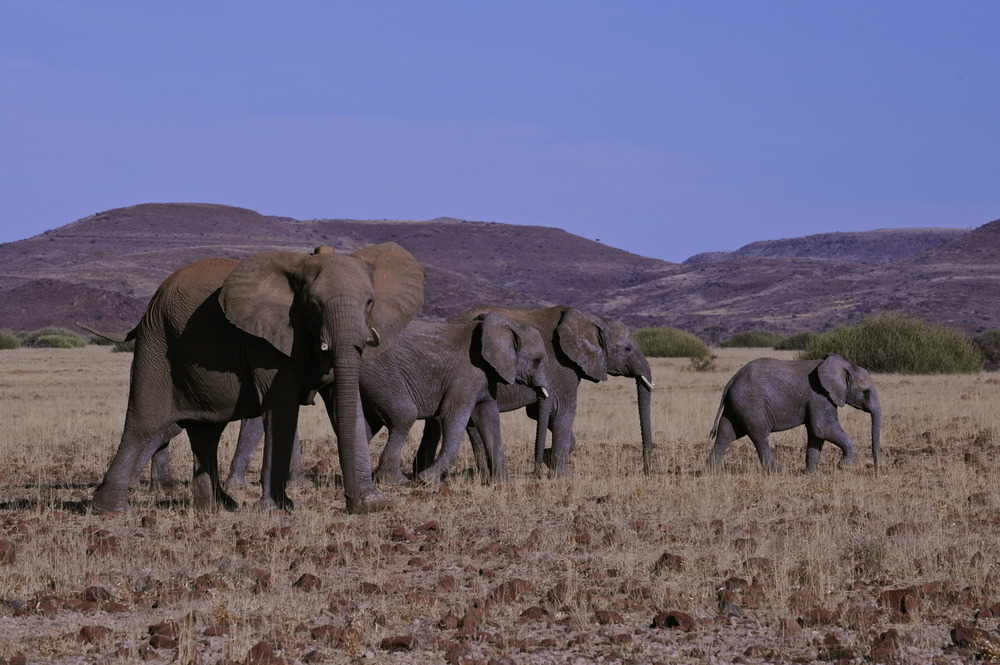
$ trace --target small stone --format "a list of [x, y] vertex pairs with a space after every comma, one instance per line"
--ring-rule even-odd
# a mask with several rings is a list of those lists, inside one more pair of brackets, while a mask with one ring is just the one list
[[383, 639], [380, 643], [380, 648], [385, 651], [395, 652], [402, 651], [409, 651], [413, 649], [415, 645], [415, 638], [411, 635], [398, 635]]
[[76, 637], [77, 642], [85, 644], [94, 644], [106, 638], [112, 633], [111, 629], [104, 626], [96, 625], [88, 625], [81, 628]]
[[669, 628], [689, 632], [695, 628], [696, 623], [694, 617], [686, 613], [678, 611], [668, 611], [659, 613], [653, 618], [652, 627], [657, 628]]

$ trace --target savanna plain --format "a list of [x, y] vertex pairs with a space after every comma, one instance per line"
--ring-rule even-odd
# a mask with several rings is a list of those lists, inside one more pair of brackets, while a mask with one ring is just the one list
[[[145, 484], [132, 492], [130, 512], [108, 516], [87, 513], [86, 505], [114, 453], [124, 420], [131, 355], [92, 346], [80, 350], [18, 349], [0, 354], [0, 661], [36, 663], [593, 663], [967, 663], [1000, 658], [1000, 376], [991, 373], [923, 376], [875, 375], [883, 407], [882, 469], [873, 475], [867, 415], [844, 407], [840, 420], [859, 448], [855, 469], [838, 470], [839, 450], [827, 444], [818, 474], [804, 476], [805, 433], [802, 428], [771, 437], [784, 474], [764, 475], [747, 439], [732, 444], [720, 474], [703, 474], [712, 423], [724, 384], [741, 365], [757, 356], [792, 357], [785, 351], [722, 349], [710, 371], [694, 371], [688, 360], [653, 359], [655, 473], [643, 476], [634, 384], [622, 378], [581, 386], [571, 477], [535, 479], [530, 459], [533, 427], [521, 413], [504, 414], [503, 425], [510, 479], [499, 486], [479, 482], [467, 443], [447, 482], [439, 487], [386, 487], [392, 509], [367, 516], [346, 515], [332, 430], [320, 406], [303, 408], [300, 428], [306, 474], [291, 490], [296, 509], [261, 513], [252, 508], [259, 488], [232, 491], [245, 507], [234, 512], [198, 513], [190, 508], [190, 451], [183, 435], [170, 446], [177, 487], [155, 493]], [[236, 425], [229, 427], [219, 454], [224, 473], [235, 444]], [[411, 433], [403, 460], [412, 459], [421, 427]], [[376, 459], [384, 442], [384, 432], [371, 443]]]

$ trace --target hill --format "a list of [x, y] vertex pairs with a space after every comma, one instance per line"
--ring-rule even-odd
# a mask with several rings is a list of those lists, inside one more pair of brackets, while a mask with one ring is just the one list
[[680, 265], [632, 254], [553, 228], [439, 218], [427, 221], [325, 219], [305, 221], [262, 215], [247, 209], [211, 204], [145, 204], [98, 213], [28, 239], [0, 245], [0, 328], [32, 329], [47, 325], [68, 325], [80, 318], [109, 330], [126, 331], [138, 321], [152, 292], [171, 271], [194, 260], [214, 256], [244, 257], [252, 252], [278, 248], [306, 251], [323, 244], [348, 252], [372, 243], [392, 240], [404, 246], [425, 266], [428, 278], [423, 318], [446, 319], [473, 305], [483, 303], [538, 306], [559, 303], [622, 319], [632, 326], [674, 325], [699, 335], [763, 328], [786, 333], [831, 328], [880, 311], [897, 311], [958, 327], [971, 334], [1000, 327], [1000, 221], [970, 231], [957, 229], [908, 229], [828, 234], [754, 243], [736, 251], [701, 254]]

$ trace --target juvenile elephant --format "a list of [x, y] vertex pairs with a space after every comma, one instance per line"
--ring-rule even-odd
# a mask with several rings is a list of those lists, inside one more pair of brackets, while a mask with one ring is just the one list
[[219, 482], [217, 452], [219, 437], [228, 422], [264, 415], [265, 443], [261, 505], [291, 507], [285, 491], [300, 404], [311, 404], [317, 392], [323, 399], [337, 438], [348, 512], [359, 513], [383, 509], [388, 502], [373, 484], [358, 385], [360, 360], [385, 348], [423, 305], [424, 270], [403, 247], [386, 242], [346, 255], [321, 246], [311, 254], [283, 251], [258, 252], [242, 262], [231, 259], [206, 259], [184, 267], [168, 277], [155, 293], [140, 323], [126, 337], [135, 341], [128, 406], [123, 434], [117, 452], [91, 502], [97, 511], [125, 510], [128, 488], [138, 460], [151, 440], [176, 423], [187, 431], [194, 456], [193, 494], [196, 507], [235, 506]]
[[841, 427], [837, 415], [837, 408], [846, 404], [871, 414], [871, 431], [874, 468], [878, 472], [881, 419], [879, 398], [872, 378], [868, 371], [835, 354], [829, 354], [824, 360], [790, 361], [767, 358], [756, 359], [741, 368], [730, 380], [725, 388], [711, 434], [716, 440], [708, 459], [708, 468], [717, 469], [730, 442], [747, 435], [751, 438], [763, 468], [770, 472], [780, 471], [781, 467], [770, 450], [768, 439], [771, 432], [782, 431], [804, 424], [807, 430], [806, 473], [815, 471], [824, 442], [829, 440], [842, 450], [841, 467], [854, 463], [855, 445]]
[[[491, 445], [491, 441], [499, 442], [499, 413], [527, 407], [528, 416], [537, 420], [535, 451], [535, 475], [541, 475], [544, 467], [545, 437], [547, 429], [552, 431], [553, 444], [548, 462], [553, 474], [565, 474], [568, 457], [575, 444], [573, 425], [577, 404], [577, 392], [580, 381], [584, 379], [595, 382], [606, 380], [608, 374], [636, 379], [638, 407], [645, 473], [651, 472], [652, 443], [650, 417], [651, 392], [654, 386], [649, 365], [639, 345], [624, 324], [617, 320], [595, 317], [570, 307], [560, 306], [538, 309], [520, 309], [479, 306], [460, 314], [454, 321], [470, 320], [491, 311], [500, 312], [514, 320], [537, 329], [544, 340], [550, 361], [550, 398], [540, 402], [534, 392], [521, 385], [499, 386], [496, 403], [486, 403], [476, 409], [468, 432], [472, 441], [480, 471], [498, 477], [504, 475], [504, 453], [502, 447]], [[437, 446], [439, 434], [432, 421], [425, 428], [414, 467], [415, 473], [428, 466]]]
[[392, 348], [361, 365], [361, 394], [366, 418], [373, 434], [385, 425], [390, 433], [374, 477], [379, 481], [398, 483], [407, 481], [401, 469], [401, 452], [410, 428], [417, 419], [430, 419], [441, 424], [443, 431], [443, 448], [440, 456], [416, 476], [423, 483], [436, 483], [457, 457], [463, 433], [475, 407], [494, 403], [498, 390], [516, 383], [537, 398], [545, 399], [550, 381], [545, 343], [537, 330], [497, 312], [490, 312], [469, 322], [453, 323], [413, 322], [400, 334]]

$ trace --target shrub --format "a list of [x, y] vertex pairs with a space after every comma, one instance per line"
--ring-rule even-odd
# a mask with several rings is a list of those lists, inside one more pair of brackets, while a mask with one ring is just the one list
[[942, 326], [928, 324], [918, 319], [896, 314], [884, 314], [853, 325], [842, 326], [818, 336], [798, 357], [802, 359], [819, 359], [830, 353], [836, 353], [874, 372], [889, 372], [910, 374], [965, 373], [979, 372], [984, 366], [983, 354], [970, 339], [960, 331]]
[[119, 352], [125, 352], [130, 353], [134, 352], [135, 339], [124, 342], [115, 342], [112, 348], [112, 352], [116, 353]]
[[95, 334], [91, 334], [86, 337], [86, 342], [91, 345], [102, 346], [111, 346], [117, 343], [116, 342], [105, 337]]
[[86, 345], [83, 339], [76, 335], [46, 334], [33, 338], [32, 346], [36, 347], [51, 348], [78, 348]]
[[778, 350], [795, 350], [800, 351], [805, 350], [808, 346], [818, 335], [818, 333], [812, 332], [800, 332], [791, 335], [783, 339], [775, 348]]
[[687, 357], [706, 357], [710, 355], [708, 346], [704, 341], [692, 334], [673, 327], [648, 327], [636, 331], [634, 336], [646, 357], [668, 357], [672, 358]]
[[985, 361], [984, 368], [989, 371], [995, 371], [1000, 369], [1000, 330], [986, 331], [973, 339], [973, 343], [977, 346], [984, 357]]
[[778, 333], [758, 330], [756, 331], [746, 331], [737, 333], [721, 344], [722, 347], [729, 348], [777, 348], [786, 338]]
[[72, 348], [86, 346], [83, 338], [72, 331], [65, 328], [51, 326], [37, 330], [23, 333], [22, 341], [25, 346], [34, 347], [65, 348]]
[[21, 347], [22, 345], [21, 339], [12, 331], [5, 329], [0, 331], [0, 350], [16, 349]]

